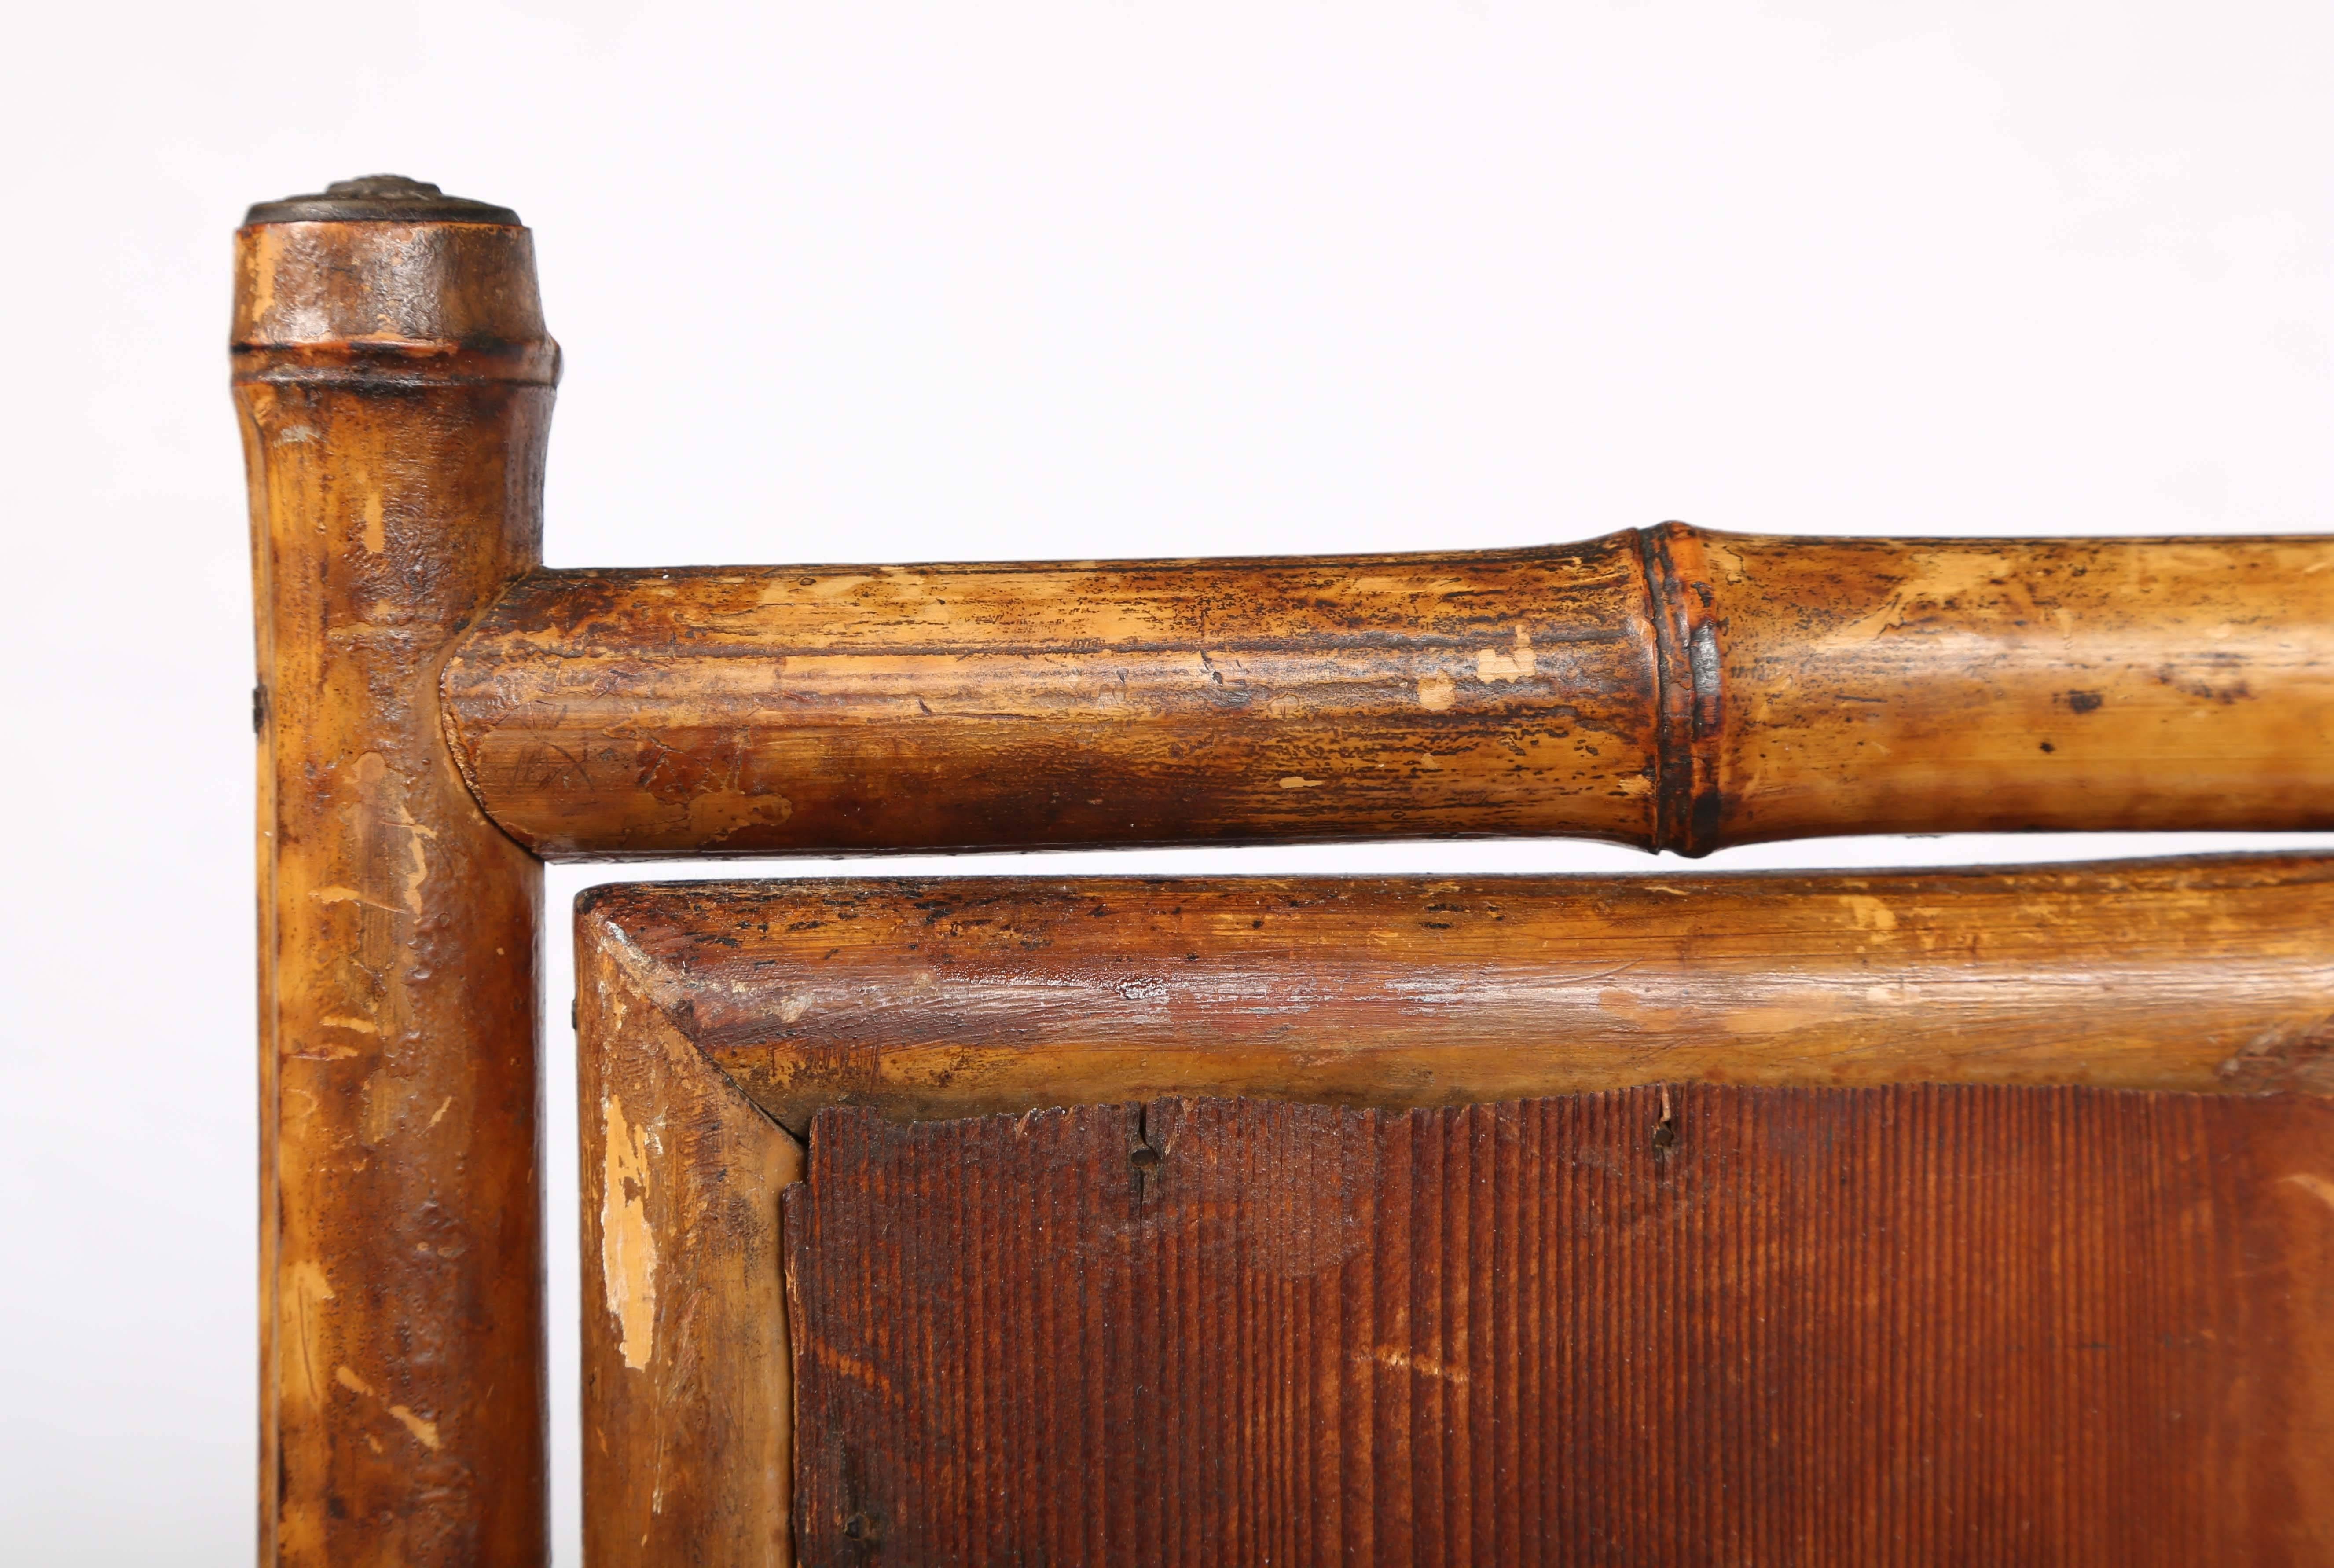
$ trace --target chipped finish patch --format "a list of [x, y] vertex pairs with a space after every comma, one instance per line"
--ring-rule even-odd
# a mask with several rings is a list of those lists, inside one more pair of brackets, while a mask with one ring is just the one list
[[1464, 1388], [1471, 1380], [1468, 1372], [1461, 1367], [1447, 1365], [1432, 1357], [1415, 1354], [1389, 1344], [1353, 1352], [1350, 1359], [1358, 1364], [1421, 1375]]
[[431, 1452], [438, 1452], [441, 1447], [437, 1422], [420, 1418], [404, 1405], [391, 1405], [387, 1412], [400, 1423], [416, 1440]]
[[605, 1308], [619, 1324], [619, 1350], [627, 1367], [636, 1371], [647, 1368], [652, 1354], [656, 1302], [657, 1246], [648, 1211], [650, 1165], [645, 1130], [629, 1124], [621, 1101], [610, 1094], [602, 1100], [604, 1131], [603, 1187], [601, 1217], [602, 1271]]
[[[437, 838], [435, 830], [414, 820], [407, 804], [405, 781], [395, 774], [379, 751], [367, 751], [359, 760], [354, 773], [358, 795], [358, 830], [370, 855], [377, 858], [382, 884], [396, 883], [402, 905], [393, 912], [419, 916], [425, 910], [424, 890], [431, 871], [425, 842]], [[351, 894], [354, 901], [374, 908], [389, 908], [360, 894]]]
[[2262, 1031], [2241, 1050], [2218, 1065], [2216, 1076], [2234, 1089], [2254, 1092], [2290, 1090], [2334, 1094], [2334, 1015], [2298, 1023], [2281, 1024]]
[[693, 795], [689, 799], [687, 810], [690, 832], [709, 844], [719, 844], [746, 827], [784, 824], [793, 813], [792, 803], [782, 794], [749, 794], [720, 793]]
[[1875, 896], [1857, 894], [1840, 895], [1840, 902], [1848, 910], [1857, 929], [1879, 933], [1895, 932], [1898, 923], [1897, 910], [1888, 901]]
[[2326, 1205], [2330, 1209], [2334, 1209], [2334, 1182], [2312, 1172], [2295, 1172], [2280, 1178], [2280, 1185], [2295, 1185]]
[[1486, 683], [1521, 681], [1537, 675], [1538, 665], [1529, 631], [1520, 626], [1515, 630], [1512, 650], [1503, 653], [1494, 649], [1483, 649], [1477, 655], [1477, 678]]
[[308, 895], [316, 901], [329, 906], [343, 903], [351, 903], [392, 914], [407, 912], [395, 907], [369, 899], [355, 889], [335, 886], [313, 889]]
[[[439, 1451], [442, 1446], [437, 1422], [421, 1417], [403, 1404], [384, 1404], [385, 1413], [399, 1422], [418, 1443], [432, 1453]], [[344, 1364], [336, 1368], [333, 1380], [342, 1388], [379, 1403], [382, 1399], [373, 1386], [350, 1367]], [[369, 1439], [375, 1452], [381, 1452], [379, 1444]]]
[[307, 1402], [313, 1405], [323, 1399], [323, 1386], [320, 1374], [320, 1348], [325, 1343], [322, 1305], [337, 1298], [321, 1265], [306, 1259], [292, 1264], [285, 1273], [283, 1296], [301, 1386]]

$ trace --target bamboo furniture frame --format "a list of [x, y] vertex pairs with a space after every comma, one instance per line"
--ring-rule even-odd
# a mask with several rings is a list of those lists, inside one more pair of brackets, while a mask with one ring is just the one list
[[[1711, 534], [1676, 524], [1547, 550], [1288, 561], [549, 572], [539, 568], [543, 460], [559, 352], [541, 322], [529, 235], [510, 212], [387, 176], [256, 207], [237, 237], [232, 361], [251, 486], [258, 655], [262, 1164], [262, 1559], [275, 1563], [529, 1563], [545, 1552], [537, 977], [541, 860], [1413, 836], [1571, 834], [1698, 854], [1727, 842], [1830, 832], [2080, 828], [2334, 828], [2334, 539], [1835, 541]], [[730, 1092], [694, 1079], [652, 1091], [691, 1097], [755, 1193], [789, 1178], [787, 1144]], [[2321, 1044], [2307, 1031], [2239, 1072], [2297, 1073]], [[696, 1072], [678, 1029], [657, 1046]]]

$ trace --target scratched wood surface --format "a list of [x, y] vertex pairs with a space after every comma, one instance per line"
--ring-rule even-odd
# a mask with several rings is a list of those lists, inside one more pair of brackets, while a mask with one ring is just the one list
[[603, 886], [578, 905], [584, 934], [638, 964], [641, 989], [765, 1111], [800, 1133], [820, 1106], [858, 1103], [911, 1119], [1202, 1092], [1395, 1106], [1492, 1101], [1683, 1078], [1811, 1085], [1923, 1081], [2066, 1082], [2185, 1090], [2334, 1089], [2334, 857], [2266, 854], [1985, 871], [1670, 875], [1662, 877], [867, 879]]
[[541, 321], [529, 233], [510, 214], [391, 178], [358, 182], [333, 200], [264, 204], [237, 235], [233, 366], [249, 480], [257, 638], [260, 1113], [260, 1562], [275, 1565], [518, 1565], [544, 1561], [547, 1500], [535, 959], [541, 866], [480, 813], [445, 746], [435, 678], [450, 638], [539, 555], [541, 477], [558, 354]]
[[1697, 1084], [1459, 1109], [1382, 1112], [1233, 1101], [1175, 1101], [912, 1125], [847, 1109], [817, 1118], [807, 1182], [787, 1189], [785, 1221], [797, 1338], [797, 1547], [805, 1564], [1270, 1563], [2322, 1563], [2334, 1560], [2334, 1101], [2000, 1086], [1778, 1091]]
[[802, 1147], [757, 1110], [639, 987], [639, 965], [621, 948], [588, 938], [577, 950], [581, 1179], [584, 1554], [593, 1568], [783, 1568], [791, 1562], [787, 1509], [792, 1438], [791, 1358], [781, 1283], [779, 1191], [802, 1174]]
[[487, 812], [519, 840], [552, 859], [1487, 835], [1577, 835], [1693, 853], [1754, 840], [1868, 832], [2334, 828], [2334, 538], [1861, 540], [1734, 535], [1673, 524], [1529, 551], [1235, 561], [552, 571], [531, 574], [482, 618], [446, 665], [443, 689], [457, 756]]

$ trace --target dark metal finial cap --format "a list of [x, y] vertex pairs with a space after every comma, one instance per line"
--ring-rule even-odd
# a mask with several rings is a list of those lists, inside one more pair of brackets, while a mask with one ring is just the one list
[[332, 183], [323, 193], [296, 196], [251, 206], [245, 220], [246, 225], [304, 222], [454, 222], [520, 226], [517, 214], [506, 207], [444, 195], [437, 185], [396, 175], [375, 175]]

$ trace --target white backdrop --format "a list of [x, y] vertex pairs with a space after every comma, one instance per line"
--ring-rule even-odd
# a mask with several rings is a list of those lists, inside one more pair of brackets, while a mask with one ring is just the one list
[[[10, 241], [0, 253], [18, 359], [6, 382], [5, 676], [13, 729], [0, 1083], [0, 1557], [28, 1563], [245, 1563], [252, 1542], [254, 1190], [248, 607], [241, 478], [224, 362], [229, 235], [246, 203], [386, 169], [516, 207], [535, 228], [548, 313], [569, 364], [553, 443], [547, 556], [557, 564], [1243, 553], [1529, 544], [1674, 517], [1726, 529], [1920, 534], [2268, 531], [2333, 528], [2334, 12], [2322, 4], [2072, 3], [1157, 3], [662, 6], [627, 0], [289, 4], [32, 7], [0, 58]], [[1639, 869], [1644, 856], [1593, 845], [1497, 843], [1106, 857], [1109, 870]], [[575, 1561], [574, 1268], [570, 1035], [550, 1028], [558, 1547]], [[1841, 841], [1721, 854], [1718, 865], [2007, 860], [2169, 851], [2242, 839]], [[551, 1018], [565, 1018], [567, 899], [607, 871], [552, 874]]]

